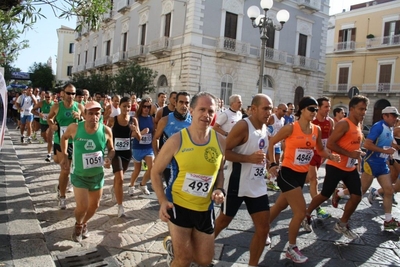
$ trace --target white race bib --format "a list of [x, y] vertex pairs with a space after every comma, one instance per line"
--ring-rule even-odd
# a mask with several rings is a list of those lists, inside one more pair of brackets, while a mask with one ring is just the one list
[[302, 149], [298, 148], [297, 150], [296, 148], [295, 155], [294, 164], [297, 165], [308, 165], [313, 157], [314, 153], [312, 149]]
[[327, 142], [328, 139], [321, 139], [323, 147], [326, 148]]
[[115, 151], [125, 151], [130, 150], [130, 138], [115, 138]]
[[213, 177], [211, 176], [204, 175], [192, 173], [187, 173], [181, 190], [192, 195], [205, 198], [208, 194], [210, 190], [212, 182]]
[[351, 168], [354, 167], [357, 162], [357, 159], [352, 158], [348, 158], [346, 166], [347, 168]]
[[252, 180], [263, 179], [264, 179], [265, 175], [265, 165], [263, 164], [252, 164], [250, 177]]
[[60, 126], [60, 137], [64, 134], [68, 126]]
[[136, 112], [134, 111], [130, 111], [129, 114], [130, 117], [134, 117]]
[[88, 169], [98, 167], [102, 167], [103, 165], [103, 155], [101, 151], [99, 151], [95, 152], [82, 154], [83, 166], [84, 169]]
[[139, 144], [151, 144], [152, 142], [152, 135], [153, 134], [150, 133], [142, 135], [141, 140], [140, 139]]
[[48, 117], [48, 113], [42, 113], [43, 117], [42, 120], [47, 120]]

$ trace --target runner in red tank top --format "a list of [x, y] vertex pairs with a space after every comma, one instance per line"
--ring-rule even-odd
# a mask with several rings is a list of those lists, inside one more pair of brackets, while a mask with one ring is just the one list
[[[313, 119], [312, 123], [319, 126], [321, 130], [321, 139], [324, 147], [326, 147], [327, 141], [329, 136], [333, 129], [334, 123], [333, 119], [329, 117], [329, 112], [331, 107], [330, 103], [330, 99], [326, 97], [322, 97], [317, 100], [319, 109], [314, 120]], [[306, 182], [310, 184], [309, 192], [312, 200], [318, 193], [318, 180], [317, 173], [318, 169], [324, 161], [325, 159], [323, 158], [315, 151], [312, 159], [310, 163], [309, 170], [307, 175]], [[320, 207], [316, 209], [318, 219], [326, 219], [332, 216]], [[305, 229], [308, 233], [312, 229]]]

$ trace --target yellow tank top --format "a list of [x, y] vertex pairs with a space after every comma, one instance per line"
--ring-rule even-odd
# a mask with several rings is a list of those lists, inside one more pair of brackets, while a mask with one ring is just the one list
[[219, 171], [222, 158], [222, 151], [219, 144], [217, 134], [214, 130], [210, 130], [210, 137], [208, 143], [200, 145], [194, 144], [187, 129], [180, 130], [181, 140], [181, 145], [178, 151], [175, 155], [171, 163], [172, 181], [172, 185], [166, 189], [167, 198], [173, 203], [188, 209], [196, 211], [206, 211], [212, 209], [213, 205], [211, 200], [211, 196], [218, 172]]

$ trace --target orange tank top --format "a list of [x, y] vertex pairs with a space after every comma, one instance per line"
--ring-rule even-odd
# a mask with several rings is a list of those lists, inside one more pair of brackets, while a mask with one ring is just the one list
[[308, 172], [309, 164], [314, 154], [314, 150], [316, 149], [316, 142], [318, 135], [318, 126], [312, 124], [312, 134], [304, 134], [302, 131], [298, 121], [293, 123], [293, 132], [289, 137], [285, 139], [285, 145], [284, 158], [281, 166], [287, 167], [297, 172], [302, 172], [300, 173]]
[[[341, 120], [346, 120], [349, 126], [349, 130], [337, 141], [337, 145], [344, 149], [348, 151], [352, 151], [360, 149], [361, 139], [362, 141], [362, 135], [361, 128], [353, 123], [347, 117]], [[341, 160], [340, 162], [335, 162], [329, 159], [326, 164], [334, 166], [342, 170], [347, 171], [352, 171], [356, 168], [355, 164], [357, 159], [353, 159], [340, 154]], [[334, 152], [333, 152], [335, 154], [339, 154]]]

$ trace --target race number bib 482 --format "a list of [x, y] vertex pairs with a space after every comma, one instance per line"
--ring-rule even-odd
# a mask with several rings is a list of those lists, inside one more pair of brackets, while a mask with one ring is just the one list
[[88, 169], [98, 167], [102, 167], [103, 165], [103, 154], [100, 150], [96, 152], [82, 154], [83, 166], [84, 169]]
[[139, 144], [151, 144], [152, 140], [152, 134], [150, 133], [146, 134], [144, 134], [139, 142]]
[[314, 153], [312, 149], [298, 149], [300, 148], [296, 149], [295, 154], [294, 164], [297, 165], [304, 165], [309, 164], [314, 154]]
[[205, 198], [207, 196], [210, 191], [211, 186], [213, 177], [211, 176], [204, 175], [192, 173], [187, 173], [185, 177], [184, 183], [181, 190], [192, 195]]
[[123, 151], [130, 150], [130, 138], [115, 138], [115, 150], [118, 151]]

